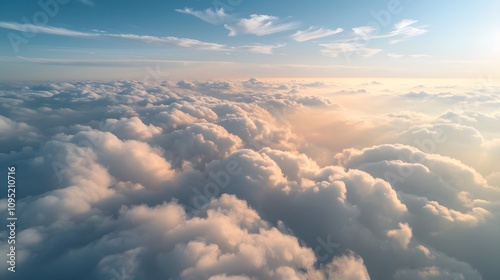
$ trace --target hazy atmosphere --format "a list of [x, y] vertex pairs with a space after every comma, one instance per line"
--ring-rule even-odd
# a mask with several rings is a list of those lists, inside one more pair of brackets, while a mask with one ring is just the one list
[[495, 280], [500, 273], [500, 57], [499, 2], [407, 0], [263, 1], [235, 0], [197, 1], [121, 0], [24, 0], [0, 2], [0, 216], [4, 224], [0, 229], [0, 279], [144, 280], [175, 279], [243, 280], [249, 279], [386, 280]]

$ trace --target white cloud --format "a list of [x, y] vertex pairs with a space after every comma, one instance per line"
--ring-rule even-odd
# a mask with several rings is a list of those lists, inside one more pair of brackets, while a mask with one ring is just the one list
[[420, 36], [428, 32], [427, 25], [421, 26], [413, 26], [419, 21], [409, 19], [405, 19], [393, 25], [393, 29], [391, 32], [384, 34], [378, 34], [379, 30], [372, 26], [365, 26], [357, 27], [352, 29], [355, 36], [363, 40], [368, 40], [384, 38], [394, 38], [389, 42], [392, 44], [400, 42], [412, 37]]
[[[123, 80], [108, 82], [62, 82], [34, 85], [14, 85], [1, 91], [3, 115], [0, 125], [7, 132], [4, 146], [18, 141], [16, 136], [32, 131], [38, 136], [0, 155], [0, 159], [31, 175], [19, 181], [22, 190], [17, 198], [19, 220], [19, 265], [33, 268], [16, 272], [19, 278], [113, 279], [119, 276], [141, 279], [424, 279], [487, 279], [496, 277], [498, 269], [493, 260], [499, 253], [500, 193], [497, 169], [486, 168], [480, 172], [469, 166], [470, 157], [461, 158], [457, 150], [472, 149], [494, 168], [495, 157], [500, 146], [496, 140], [498, 115], [483, 110], [435, 114], [401, 110], [406, 102], [418, 108], [414, 95], [367, 91], [353, 98], [357, 105], [360, 95], [371, 109], [373, 99], [379, 101], [383, 114], [368, 112], [364, 119], [347, 107], [340, 107], [334, 101], [349, 97], [329, 94], [335, 91], [356, 92], [361, 89], [308, 81], [270, 82], [250, 79], [245, 81], [167, 81], [156, 84]], [[469, 94], [422, 94], [422, 106], [452, 100], [483, 105], [499, 99], [495, 94], [473, 92]], [[409, 146], [422, 139], [438, 139], [435, 149]], [[0, 277], [7, 277], [5, 254], [0, 262]], [[0, 215], [6, 215], [7, 199], [0, 199]], [[442, 132], [448, 136], [444, 146], [439, 146]], [[300, 127], [301, 123], [317, 133], [307, 133]], [[328, 92], [320, 96], [309, 95], [307, 91], [317, 93]], [[0, 250], [6, 250], [6, 242], [0, 242]]]
[[131, 118], [123, 118], [119, 120], [115, 119], [109, 119], [104, 123], [104, 127], [106, 131], [112, 132], [116, 135], [121, 139], [145, 140], [150, 138], [162, 132], [161, 128], [156, 127], [153, 125], [146, 126], [138, 117], [133, 117]]
[[34, 128], [27, 124], [22, 122], [13, 121], [7, 117], [0, 115], [0, 129], [2, 132], [0, 139], [3, 141], [9, 140], [13, 138], [18, 138], [16, 137], [21, 136], [19, 140], [30, 137], [36, 137], [35, 128]]
[[302, 42], [315, 39], [326, 37], [343, 32], [342, 28], [333, 29], [319, 28], [311, 27], [306, 30], [298, 31], [289, 37], [298, 42]]
[[280, 48], [286, 46], [286, 44], [277, 44], [273, 45], [254, 45], [238, 46], [233, 48], [233, 49], [241, 51], [256, 53], [265, 54], [273, 54], [273, 50], [277, 48]]
[[212, 24], [221, 24], [230, 21], [234, 20], [233, 16], [226, 14], [223, 8], [218, 9], [214, 10], [211, 8], [207, 9], [203, 11], [197, 11], [190, 8], [186, 8], [182, 9], [176, 9], [177, 12], [192, 15], [206, 22], [208, 22]]
[[431, 57], [431, 55], [425, 54], [411, 54], [410, 57], [415, 58], [426, 58]]
[[386, 36], [389, 37], [397, 37], [397, 38], [390, 41], [391, 44], [397, 43], [413, 37], [420, 36], [427, 33], [429, 30], [425, 28], [428, 26], [412, 26], [418, 21], [414, 20], [410, 20], [406, 19], [399, 22], [394, 25], [394, 29]]
[[63, 28], [47, 26], [43, 26], [30, 24], [22, 24], [11, 22], [0, 22], [0, 27], [2, 28], [19, 31], [23, 32], [38, 33], [42, 33], [56, 35], [74, 37], [87, 37], [98, 36], [98, 34], [94, 34], [90, 33], [75, 31]]
[[[6, 28], [12, 30], [36, 32], [63, 36], [80, 37], [92, 37], [96, 38], [101, 37], [119, 38], [122, 39], [139, 41], [150, 44], [164, 44], [177, 46], [181, 47], [198, 49], [202, 50], [223, 51], [237, 51], [264, 54], [272, 54], [274, 49], [285, 46], [287, 44], [278, 44], [268, 45], [260, 44], [229, 47], [225, 45], [216, 43], [206, 42], [194, 39], [184, 38], [169, 36], [164, 37], [132, 34], [116, 34], [99, 31], [95, 33], [91, 33], [74, 31], [62, 28], [39, 26], [28, 24], [21, 24], [4, 22], [0, 22], [0, 27]], [[276, 27], [272, 27], [266, 32], [279, 29], [284, 26], [278, 26]], [[82, 63], [86, 63], [83, 60]]]
[[418, 22], [419, 21], [408, 19], [403, 19], [403, 20], [399, 22], [394, 25], [394, 30], [403, 30], [408, 27]]
[[381, 52], [382, 49], [369, 48], [364, 45], [359, 43], [339, 42], [340, 43], [318, 44], [324, 48], [320, 51], [323, 55], [333, 57], [337, 57], [341, 54], [348, 55], [356, 54], [362, 57], [367, 58], [375, 55]]
[[371, 35], [377, 31], [375, 27], [371, 26], [362, 26], [360, 27], [352, 28], [353, 33], [358, 37], [359, 37], [364, 40], [368, 40], [374, 37]]
[[422, 35], [428, 32], [430, 30], [424, 29], [428, 26], [420, 26], [416, 27], [412, 26], [419, 21], [409, 19], [405, 19], [395, 24], [393, 30], [386, 36], [389, 37], [394, 37], [399, 36], [403, 38], [391, 41], [391, 43], [394, 43], [399, 42], [405, 39]]
[[4, 22], [0, 22], [0, 27], [13, 30], [50, 34], [63, 36], [76, 37], [91, 37], [95, 38], [102, 37], [110, 37], [141, 41], [147, 43], [153, 43], [166, 44], [190, 48], [194, 48], [208, 50], [224, 50], [225, 46], [220, 44], [205, 42], [193, 39], [176, 37], [170, 36], [164, 37], [130, 34], [116, 34], [99, 32], [95, 33], [82, 32], [70, 30], [64, 28], [60, 28], [47, 26], [41, 26], [29, 24], [23, 24]]
[[399, 225], [399, 229], [395, 229], [387, 231], [387, 236], [392, 238], [397, 241], [400, 246], [404, 248], [408, 248], [412, 235], [412, 231], [411, 227], [407, 224], [404, 224], [400, 223]]
[[387, 53], [387, 55], [389, 58], [398, 59], [405, 57], [403, 56], [405, 55], [394, 53]]
[[352, 255], [347, 255], [335, 258], [333, 262], [327, 266], [326, 270], [328, 271], [328, 279], [342, 279], [349, 280], [347, 279], [365, 280], [369, 280], [371, 279], [366, 268], [363, 263], [362, 259], [356, 256]]
[[240, 19], [237, 23], [231, 24], [225, 24], [224, 27], [230, 31], [228, 36], [235, 36], [239, 34], [252, 34], [260, 36], [265, 35], [281, 32], [297, 28], [300, 24], [297, 22], [280, 22], [279, 18], [274, 16], [253, 14], [248, 18], [244, 18]]
[[395, 59], [399, 59], [401, 58], [408, 57], [416, 59], [421, 58], [426, 58], [431, 57], [430, 55], [426, 54], [412, 54], [406, 55], [394, 53], [389, 53], [388, 52], [387, 57]]
[[242, 146], [242, 142], [240, 138], [235, 135], [229, 133], [221, 126], [209, 123], [194, 123], [188, 125], [183, 129], [176, 130], [164, 136], [158, 136], [155, 140], [167, 151], [167, 158], [178, 167], [189, 166], [198, 169], [203, 169], [205, 165], [214, 160], [222, 159], [228, 156]]
[[220, 44], [214, 43], [205, 42], [193, 39], [186, 38], [172, 37], [173, 36], [161, 37], [144, 35], [128, 34], [101, 34], [101, 36], [119, 38], [141, 41], [147, 43], [154, 43], [174, 45], [182, 47], [191, 48], [210, 50], [225, 50], [225, 46]]

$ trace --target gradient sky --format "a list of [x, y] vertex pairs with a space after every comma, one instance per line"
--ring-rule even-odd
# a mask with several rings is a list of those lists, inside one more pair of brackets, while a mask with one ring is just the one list
[[[313, 77], [330, 78], [339, 77], [476, 78], [482, 76], [496, 76], [500, 72], [497, 66], [500, 59], [499, 1], [487, 0], [478, 3], [470, 1], [393, 0], [385, 1], [334, 1], [318, 0], [306, 2], [285, 0], [267, 1], [232, 0], [210, 1], [177, 0], [173, 1], [101, 0], [44, 0], [40, 3], [52, 3], [47, 11], [36, 1], [20, 0], [0, 2], [0, 81], [46, 80], [115, 79], [125, 78], [142, 79], [148, 76], [172, 79], [196, 79]], [[57, 2], [57, 11], [52, 4]]]

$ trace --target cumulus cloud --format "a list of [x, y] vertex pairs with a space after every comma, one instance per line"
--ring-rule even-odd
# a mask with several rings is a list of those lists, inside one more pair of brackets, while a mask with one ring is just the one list
[[[311, 81], [265, 82], [254, 78], [244, 81], [165, 81], [157, 84], [133, 81], [96, 82], [62, 82], [47, 84], [14, 86], [1, 92], [3, 115], [0, 119], [3, 141], [9, 150], [0, 154], [1, 165], [15, 165], [19, 172], [17, 206], [19, 221], [16, 278], [87, 279], [447, 279], [490, 279], [498, 275], [498, 268], [493, 261], [500, 250], [500, 191], [498, 170], [475, 161], [479, 159], [493, 166], [498, 149], [497, 112], [491, 110], [452, 112], [440, 109], [434, 114], [401, 109], [372, 111], [367, 119], [351, 113], [349, 98], [365, 98], [370, 105], [379, 99], [416, 106], [415, 95], [371, 92], [385, 84], [371, 82], [364, 92], [357, 87], [338, 87]], [[424, 106], [447, 102], [474, 103], [484, 110], [497, 96], [489, 94], [442, 94], [424, 93]], [[2, 279], [15, 279], [7, 272], [5, 254], [0, 263]], [[7, 229], [0, 229], [0, 248], [6, 252]], [[6, 215], [7, 199], [3, 196], [0, 202], [1, 215]], [[473, 148], [477, 155], [467, 154], [466, 148]]]
[[242, 146], [242, 140], [234, 134], [230, 134], [224, 127], [215, 124], [207, 123], [196, 123], [194, 124], [189, 124], [186, 128], [174, 131], [166, 135], [157, 137], [157, 139], [167, 152], [171, 162], [175, 163], [179, 167], [184, 167], [187, 165], [191, 167], [204, 168], [206, 164], [216, 159], [222, 159], [228, 156]]
[[124, 139], [145, 140], [150, 138], [153, 136], [161, 133], [163, 129], [151, 125], [147, 126], [137, 117], [128, 118], [123, 118], [119, 120], [114, 119], [110, 119], [106, 120], [103, 127], [108, 131], [111, 131], [120, 138]]
[[[28, 142], [34, 142], [39, 137], [35, 128], [23, 122], [19, 122], [12, 120], [7, 117], [0, 115], [0, 129], [3, 133], [0, 135], [0, 139], [6, 143], [11, 144], [15, 144], [12, 140], [16, 139], [21, 142], [21, 144]], [[8, 147], [11, 149], [13, 147]]]
[[341, 257], [335, 258], [333, 262], [327, 266], [327, 270], [329, 274], [329, 279], [346, 279], [369, 280], [370, 278], [365, 266], [363, 265], [363, 261], [361, 258], [351, 255], [347, 255]]
[[412, 232], [411, 229], [408, 224], [399, 224], [399, 229], [397, 229], [391, 230], [387, 232], [387, 236], [393, 238], [402, 246], [400, 247], [407, 248], [412, 236]]

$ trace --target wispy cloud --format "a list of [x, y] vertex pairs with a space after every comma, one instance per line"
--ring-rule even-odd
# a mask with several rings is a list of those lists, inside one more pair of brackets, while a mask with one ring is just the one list
[[[216, 25], [227, 23], [223, 26], [230, 31], [229, 36], [235, 36], [239, 34], [243, 34], [266, 35], [285, 31], [293, 29], [299, 26], [300, 22], [282, 22], [278, 17], [267, 15], [260, 15], [254, 14], [250, 15], [250, 18], [240, 18], [226, 13], [223, 8], [215, 9], [210, 8], [205, 10], [199, 11], [187, 7], [183, 9], [177, 9], [174, 11], [185, 14], [192, 15], [206, 22]], [[342, 31], [341, 29], [333, 30], [320, 28], [320, 29], [313, 31], [313, 26], [307, 30], [299, 32], [296, 36], [298, 39], [303, 41], [332, 35]]]
[[331, 57], [338, 57], [339, 54], [346, 54], [355, 53], [360, 56], [365, 58], [370, 57], [379, 53], [383, 50], [381, 49], [377, 49], [369, 48], [362, 44], [358, 43], [342, 42], [337, 43], [325, 44], [318, 44], [325, 48], [320, 51], [323, 55]]
[[62, 28], [46, 26], [41, 26], [29, 24], [24, 24], [5, 22], [0, 22], [0, 27], [2, 28], [24, 32], [25, 31], [49, 34], [72, 37], [110, 37], [141, 41], [147, 43], [159, 43], [178, 46], [182, 47], [209, 50], [225, 50], [225, 45], [215, 43], [205, 42], [193, 39], [176, 37], [170, 36], [164, 37], [130, 34], [117, 34], [107, 33], [103, 31], [99, 31], [99, 33], [81, 32]]
[[176, 9], [175, 11], [179, 12], [180, 13], [192, 15], [206, 22], [217, 25], [220, 24], [234, 20], [234, 17], [225, 13], [224, 9], [222, 8], [215, 10], [211, 8], [207, 9], [203, 11], [197, 11], [190, 8], [186, 8], [182, 9]]
[[54, 27], [46, 26], [42, 26], [30, 24], [22, 24], [11, 22], [0, 22], [0, 28], [2, 28], [19, 31], [23, 32], [38, 33], [43, 33], [63, 36], [76, 37], [80, 37], [99, 36], [99, 34], [88, 33], [70, 30], [63, 28]]
[[431, 55], [427, 54], [411, 54], [410, 57], [413, 58], [427, 58], [432, 57]]
[[214, 43], [205, 42], [193, 39], [186, 38], [172, 37], [174, 36], [161, 37], [144, 35], [128, 34], [100, 34], [101, 36], [106, 37], [112, 37], [133, 40], [141, 41], [147, 43], [153, 43], [166, 44], [178, 46], [182, 47], [191, 48], [210, 50], [225, 50], [225, 45]]
[[362, 26], [360, 27], [352, 28], [352, 30], [355, 36], [364, 40], [375, 38], [375, 36], [373, 35], [376, 31], [376, 28], [372, 26]]
[[289, 37], [298, 42], [302, 42], [306, 41], [325, 37], [329, 36], [343, 32], [343, 28], [332, 29], [320, 28], [310, 27], [306, 30], [298, 31]]
[[58, 59], [50, 58], [28, 57], [18, 56], [14, 58], [4, 58], [0, 57], [0, 61], [6, 61], [10, 62], [14, 61], [19, 62], [25, 62], [49, 65], [61, 65], [84, 66], [147, 66], [152, 64], [171, 65], [175, 66], [182, 65], [210, 65], [214, 64], [221, 65], [230, 65], [234, 63], [230, 61], [199, 60], [176, 60], [154, 59], [126, 59], [122, 58], [118, 59]]
[[286, 44], [277, 44], [273, 45], [249, 45], [234, 47], [233, 49], [241, 51], [264, 54], [273, 54], [273, 50], [277, 48], [280, 48], [286, 46]]
[[428, 30], [424, 28], [428, 27], [426, 26], [412, 26], [418, 21], [414, 20], [406, 19], [399, 22], [394, 25], [394, 30], [389, 33], [387, 37], [401, 37], [399, 38], [391, 41], [391, 43], [396, 43], [404, 40], [408, 38], [419, 36], [424, 34], [428, 32]]
[[82, 37], [105, 38], [117, 38], [127, 40], [132, 40], [139, 41], [150, 44], [163, 44], [177, 46], [187, 48], [192, 48], [201, 50], [222, 51], [237, 51], [264, 54], [272, 54], [274, 49], [285, 46], [287, 44], [261, 45], [259, 44], [229, 47], [223, 44], [202, 41], [194, 39], [169, 36], [162, 37], [145, 35], [129, 34], [116, 34], [110, 33], [100, 30], [95, 30], [96, 33], [74, 31], [68, 29], [46, 26], [38, 26], [30, 24], [23, 24], [4, 22], [0, 22], [0, 28], [2, 28], [19, 31], [26, 31], [72, 37]]
[[228, 36], [235, 36], [239, 34], [252, 34], [261, 36], [285, 31], [297, 28], [301, 24], [298, 22], [289, 22], [281, 23], [278, 17], [266, 15], [260, 15], [252, 14], [250, 18], [246, 18], [240, 19], [237, 23], [231, 24], [225, 24], [224, 27], [230, 31]]
[[[378, 34], [379, 30], [372, 26], [364, 26], [352, 28], [353, 36], [349, 38], [335, 41], [329, 44], [321, 44], [319, 45], [325, 48], [320, 52], [324, 55], [332, 57], [336, 57], [341, 53], [354, 53], [365, 58], [370, 57], [384, 50], [380, 49], [368, 48], [364, 42], [372, 39], [393, 38], [389, 43], [394, 44], [410, 38], [422, 35], [429, 31], [425, 28], [428, 26], [414, 26], [418, 22], [415, 20], [405, 19], [393, 25], [393, 29], [391, 32], [384, 34]], [[404, 57], [403, 55], [388, 52], [387, 57], [397, 59]], [[415, 55], [409, 57], [419, 58], [423, 56]]]
[[357, 39], [367, 40], [385, 38], [395, 38], [389, 42], [392, 44], [397, 43], [405, 40], [409, 38], [419, 36], [424, 34], [428, 32], [427, 25], [419, 26], [413, 26], [419, 21], [409, 19], [405, 19], [395, 24], [392, 31], [388, 33], [380, 35], [376, 34], [378, 29], [372, 26], [364, 26], [353, 28], [352, 30]]
[[404, 55], [395, 53], [387, 53], [387, 55], [386, 53], [387, 57], [395, 59], [399, 59], [404, 57]]
[[399, 59], [407, 57], [416, 59], [421, 58], [426, 58], [431, 57], [430, 55], [426, 54], [412, 54], [406, 55], [394, 53], [387, 53], [387, 57], [395, 59]]

